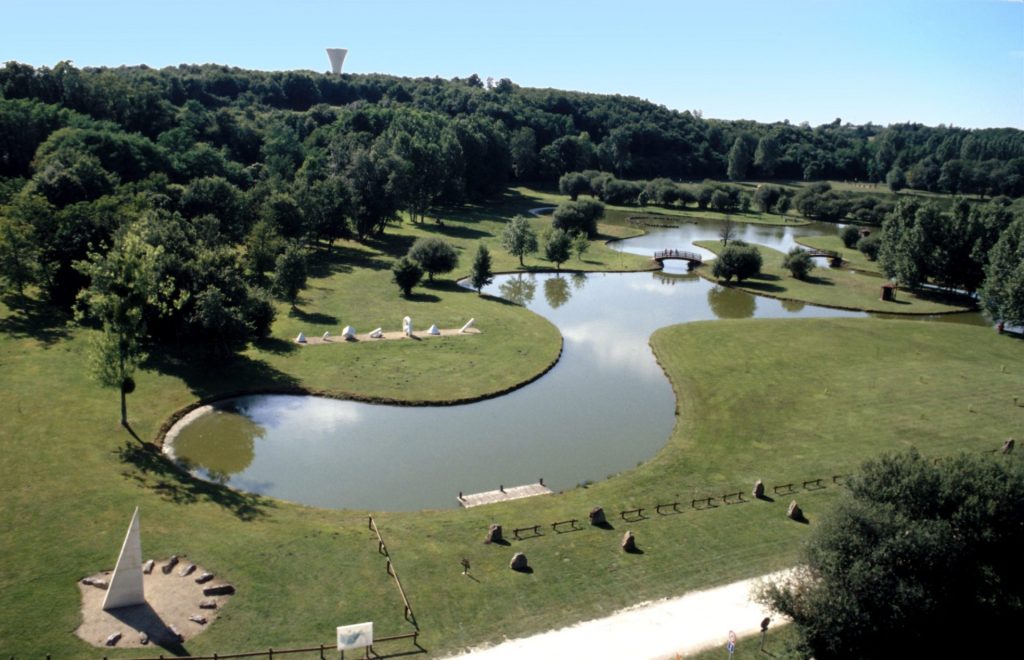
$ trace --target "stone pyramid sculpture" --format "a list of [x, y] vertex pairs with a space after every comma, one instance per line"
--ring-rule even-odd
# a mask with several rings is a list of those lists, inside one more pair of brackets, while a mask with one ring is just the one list
[[139, 509], [136, 507], [126, 535], [108, 588], [103, 602], [102, 609], [107, 610], [145, 603], [139, 519]]

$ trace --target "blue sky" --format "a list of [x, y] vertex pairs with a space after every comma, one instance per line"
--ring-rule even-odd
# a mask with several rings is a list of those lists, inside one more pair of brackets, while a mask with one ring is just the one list
[[1024, 2], [1005, 0], [593, 0], [332, 0], [1, 0], [0, 59], [49, 67], [66, 58], [81, 67], [144, 64], [154, 67], [210, 62], [258, 70], [329, 70], [325, 47], [348, 47], [345, 72], [418, 76], [510, 78], [519, 85], [632, 95], [679, 110], [700, 110], [709, 118], [825, 123], [839, 117], [845, 122], [886, 124], [907, 121], [969, 127], [1024, 126]]

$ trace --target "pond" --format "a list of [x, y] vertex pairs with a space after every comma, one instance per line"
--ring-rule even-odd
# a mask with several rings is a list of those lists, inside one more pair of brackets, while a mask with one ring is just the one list
[[[522, 274], [499, 276], [486, 291], [520, 303], [554, 322], [565, 340], [562, 358], [549, 373], [524, 388], [494, 399], [459, 406], [399, 407], [302, 396], [266, 395], [243, 397], [220, 404], [184, 427], [173, 443], [174, 454], [199, 476], [248, 491], [320, 507], [400, 511], [457, 507], [456, 495], [536, 482], [540, 477], [556, 492], [627, 470], [654, 456], [665, 444], [675, 423], [673, 391], [647, 344], [651, 334], [660, 327], [687, 321], [741, 318], [859, 316], [863, 314], [765, 298], [715, 285], [687, 271], [682, 262], [667, 262], [673, 272], [610, 274]], [[716, 224], [652, 230], [648, 236], [619, 243], [621, 250], [645, 254], [667, 247], [692, 249], [691, 240], [717, 237]], [[834, 226], [773, 227], [740, 225], [744, 239], [786, 251], [794, 236], [836, 231]], [[477, 319], [481, 328], [486, 338], [486, 319]]]

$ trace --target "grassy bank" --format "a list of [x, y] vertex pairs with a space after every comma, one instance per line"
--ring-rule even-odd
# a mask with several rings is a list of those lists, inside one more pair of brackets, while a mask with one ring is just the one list
[[[877, 276], [841, 269], [833, 269], [822, 263], [821, 259], [816, 260], [816, 267], [805, 280], [797, 280], [781, 265], [785, 256], [782, 252], [763, 246], [755, 246], [762, 254], [763, 262], [760, 274], [732, 285], [748, 292], [783, 299], [794, 300], [831, 307], [894, 314], [928, 315], [964, 311], [971, 308], [966, 305], [959, 305], [947, 298], [935, 298], [921, 294], [900, 289], [894, 301], [880, 301], [880, 287], [885, 280]], [[707, 240], [694, 243], [719, 254], [723, 247], [721, 241]], [[696, 271], [705, 278], [714, 280], [709, 263]]]
[[805, 247], [833, 251], [841, 253], [844, 262], [843, 267], [867, 273], [871, 273], [881, 276], [882, 272], [877, 261], [871, 261], [861, 252], [855, 248], [847, 248], [839, 236], [828, 236], [798, 237], [795, 241]]

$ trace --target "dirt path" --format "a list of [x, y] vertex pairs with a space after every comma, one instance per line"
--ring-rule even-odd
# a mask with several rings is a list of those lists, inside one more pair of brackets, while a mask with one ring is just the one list
[[606, 618], [588, 621], [526, 638], [511, 640], [492, 647], [473, 649], [459, 657], [477, 660], [511, 660], [523, 658], [558, 657], [630, 658], [643, 659], [675, 658], [716, 646], [722, 646], [724, 657], [727, 638], [730, 629], [740, 637], [759, 633], [761, 620], [769, 614], [763, 605], [750, 602], [750, 591], [756, 580], [782, 578], [788, 572], [784, 571], [703, 591], [691, 592], [677, 598], [636, 605]]

